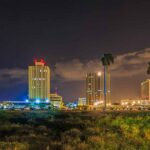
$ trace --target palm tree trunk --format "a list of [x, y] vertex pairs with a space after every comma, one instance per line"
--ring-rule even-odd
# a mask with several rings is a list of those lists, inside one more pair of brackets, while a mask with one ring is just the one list
[[107, 80], [107, 76], [106, 78], [107, 74], [107, 66], [104, 66], [104, 110], [106, 110], [106, 99], [107, 87], [106, 88]]

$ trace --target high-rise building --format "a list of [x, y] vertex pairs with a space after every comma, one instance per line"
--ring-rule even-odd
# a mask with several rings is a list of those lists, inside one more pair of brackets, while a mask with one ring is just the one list
[[[87, 104], [89, 105], [93, 105], [95, 102], [104, 100], [104, 74], [91, 73], [87, 73], [86, 80], [86, 96]], [[106, 103], [108, 104], [112, 103], [110, 101], [110, 73], [106, 73]]]
[[47, 102], [49, 100], [50, 86], [50, 68], [44, 64], [46, 63], [41, 59], [40, 61], [36, 60], [34, 61], [35, 65], [33, 66], [29, 66], [28, 69], [28, 80], [29, 100], [34, 102], [38, 101], [37, 102], [41, 101], [42, 102]]
[[142, 82], [141, 85], [141, 98], [144, 100], [150, 100], [150, 79], [146, 79], [148, 80]]
[[87, 73], [86, 80], [86, 96], [87, 104], [89, 105], [93, 105], [94, 103], [95, 102], [99, 100], [100, 90], [99, 82], [97, 81], [99, 81], [98, 76], [96, 73]]

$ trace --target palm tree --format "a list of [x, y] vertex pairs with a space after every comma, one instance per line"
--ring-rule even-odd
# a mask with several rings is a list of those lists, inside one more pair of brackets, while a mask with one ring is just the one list
[[108, 66], [109, 66], [114, 63], [114, 58], [112, 54], [104, 54], [104, 55], [101, 59], [102, 64], [104, 67], [104, 110], [106, 110], [106, 101], [107, 89], [106, 85], [107, 81], [106, 75], [108, 72]]
[[147, 74], [150, 74], [150, 61], [148, 64]]

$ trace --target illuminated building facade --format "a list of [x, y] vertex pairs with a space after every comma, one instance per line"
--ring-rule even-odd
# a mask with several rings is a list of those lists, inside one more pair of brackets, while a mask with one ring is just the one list
[[78, 98], [78, 106], [83, 106], [87, 105], [86, 100], [86, 98]]
[[40, 100], [42, 102], [47, 102], [49, 100], [50, 86], [50, 68], [44, 64], [46, 63], [41, 59], [40, 61], [35, 60], [34, 63], [36, 64], [33, 66], [29, 66], [28, 69], [28, 82], [29, 96], [29, 100], [35, 102], [37, 101], [39, 104]]
[[95, 73], [87, 73], [86, 78], [86, 95], [87, 105], [93, 105], [94, 103], [95, 102], [99, 100], [100, 98], [100, 91], [101, 93], [100, 88], [99, 76]]
[[[87, 73], [86, 80], [86, 97], [87, 105], [94, 105], [95, 102], [104, 100], [104, 74], [100, 74], [100, 75], [96, 73]], [[108, 73], [110, 72], [106, 73], [106, 78], [107, 78], [106, 82], [107, 80], [106, 87], [107, 91], [106, 92], [106, 98], [107, 104], [108, 104], [112, 103], [110, 101], [110, 73]]]
[[61, 96], [56, 93], [52, 94], [49, 95], [50, 99], [50, 103], [55, 107], [60, 109], [60, 107], [61, 109], [63, 105], [62, 96]]
[[123, 99], [125, 100], [121, 100], [121, 105], [124, 106], [129, 106], [142, 105], [150, 105], [150, 100], [138, 99]]
[[147, 79], [147, 80], [141, 83], [141, 98], [145, 100], [150, 100], [150, 79]]

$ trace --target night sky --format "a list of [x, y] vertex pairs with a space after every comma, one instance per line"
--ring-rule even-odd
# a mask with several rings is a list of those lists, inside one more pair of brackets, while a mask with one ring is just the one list
[[54, 92], [56, 87], [58, 88], [58, 93], [62, 95], [65, 101], [71, 101], [75, 100], [79, 97], [85, 96], [85, 83], [84, 81], [86, 72], [91, 71], [98, 71], [103, 69], [100, 65], [100, 59], [104, 53], [111, 53], [116, 56], [115, 64], [110, 67], [111, 73], [111, 93], [113, 101], [116, 101], [122, 98], [134, 98], [140, 96], [140, 82], [148, 78], [148, 75], [146, 75], [147, 63], [150, 59], [150, 0], [66, 0], [51, 0], [47, 1], [41, 0], [1, 0], [0, 3], [0, 81], [0, 100], [9, 99], [16, 100], [25, 99], [27, 96], [27, 69], [28, 65], [33, 65], [33, 58], [44, 58], [51, 69], [51, 91]]

